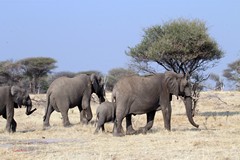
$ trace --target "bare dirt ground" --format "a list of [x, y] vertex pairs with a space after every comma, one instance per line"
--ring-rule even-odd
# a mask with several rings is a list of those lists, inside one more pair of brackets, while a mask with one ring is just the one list
[[[156, 115], [154, 125], [152, 129], [145, 135], [141, 134], [121, 137], [112, 137], [112, 131], [113, 124], [109, 123], [105, 125], [106, 133], [100, 133], [94, 136], [95, 127], [93, 123], [89, 125], [83, 125], [79, 123], [79, 113], [77, 108], [69, 110], [69, 117], [73, 126], [65, 129], [62, 125], [61, 113], [53, 112], [50, 120], [51, 128], [47, 130], [42, 129], [42, 118], [44, 114], [45, 102], [45, 95], [36, 95], [32, 96], [34, 105], [38, 110], [29, 116], [25, 115], [25, 108], [15, 109], [15, 120], [18, 122], [17, 133], [11, 134], [4, 132], [6, 120], [0, 117], [0, 151], [1, 159], [81, 159], [100, 160], [115, 159], [113, 160], [126, 159], [140, 160], [143, 159], [157, 159], [161, 160], [176, 159], [190, 159], [211, 160], [215, 159], [226, 160], [240, 160], [240, 92], [203, 92], [199, 101], [198, 108], [198, 113], [194, 118], [195, 122], [200, 125], [199, 129], [194, 128], [188, 121], [185, 113], [185, 109], [181, 100], [174, 99], [172, 103], [173, 110], [172, 119], [172, 132], [164, 130], [161, 110]], [[138, 115], [133, 118], [133, 124], [135, 129], [145, 125], [146, 119], [145, 115]], [[95, 121], [95, 111], [98, 104], [93, 102], [91, 103], [94, 116], [92, 121]], [[110, 100], [111, 94], [109, 93], [107, 98]]]

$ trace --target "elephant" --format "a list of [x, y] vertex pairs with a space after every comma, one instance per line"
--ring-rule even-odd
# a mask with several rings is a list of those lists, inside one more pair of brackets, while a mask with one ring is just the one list
[[107, 122], [112, 122], [110, 121], [114, 122], [115, 118], [115, 104], [111, 102], [106, 101], [102, 103], [98, 106], [98, 107], [96, 111], [96, 118], [97, 116], [96, 121], [97, 125], [96, 129], [94, 133], [97, 134], [101, 127], [103, 132], [104, 130], [105, 132], [104, 123]]
[[78, 106], [80, 114], [80, 120], [83, 124], [87, 124], [92, 118], [92, 111], [90, 105], [91, 97], [92, 93], [96, 93], [99, 99], [100, 103], [104, 102], [105, 100], [104, 82], [103, 82], [101, 77], [94, 74], [89, 75], [87, 74], [79, 74], [74, 77], [70, 78], [66, 77], [60, 77], [53, 81], [47, 91], [46, 98], [47, 96], [47, 103], [45, 111], [45, 114], [43, 118], [43, 125], [45, 129], [50, 126], [49, 122], [51, 114], [54, 110], [61, 113], [63, 119], [63, 123], [64, 127], [70, 126], [71, 125], [69, 121], [68, 114], [68, 110], [73, 107]]
[[27, 91], [24, 89], [17, 86], [1, 86], [0, 89], [0, 115], [7, 120], [6, 127], [6, 131], [11, 132], [16, 132], [17, 124], [15, 120], [14, 119], [14, 108], [17, 108], [23, 106], [21, 105], [26, 106], [26, 115], [29, 115], [33, 113], [36, 109], [31, 110], [32, 108], [32, 102], [30, 97]]
[[[116, 116], [114, 124], [114, 129], [113, 136], [124, 136], [121, 130], [121, 125], [122, 121], [126, 116], [126, 133], [127, 135], [139, 133], [146, 133], [153, 125], [155, 115], [156, 111], [161, 110], [163, 115], [165, 129], [171, 131], [171, 115], [172, 109], [171, 105], [172, 95], [180, 96], [184, 98], [184, 102], [186, 110], [186, 114], [190, 123], [196, 128], [200, 127], [193, 121], [193, 115], [191, 85], [187, 78], [187, 74], [176, 73], [172, 71], [166, 71], [165, 73], [161, 73], [153, 75], [145, 76], [133, 76], [125, 77], [119, 80], [115, 85], [113, 89], [112, 96], [112, 102], [116, 102]], [[144, 114], [146, 113], [147, 117], [147, 123], [144, 128], [142, 127], [137, 131], [132, 128], [131, 115]]]

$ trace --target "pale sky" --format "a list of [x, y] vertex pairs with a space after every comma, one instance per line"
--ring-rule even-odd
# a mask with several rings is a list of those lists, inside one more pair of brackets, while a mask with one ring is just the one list
[[187, 0], [123, 0], [119, 1], [109, 0], [88, 0], [84, 1], [76, 0], [0, 0], [0, 61], [8, 60], [12, 60], [16, 61], [24, 58], [33, 57], [51, 57], [57, 60], [58, 68], [54, 71], [69, 71], [76, 72], [90, 70], [97, 70], [105, 74], [113, 68], [122, 67], [127, 68], [130, 62], [130, 58], [124, 54], [128, 47], [132, 47], [139, 43], [143, 34], [143, 29], [156, 25], [160, 25], [167, 21], [179, 18], [196, 19], [204, 20], [209, 28], [209, 35], [216, 40], [220, 47], [225, 52], [225, 56], [220, 62], [212, 71], [221, 75], [228, 64], [240, 58], [240, 0], [234, 0], [229, 1], [223, 0], [203, 0], [199, 1]]

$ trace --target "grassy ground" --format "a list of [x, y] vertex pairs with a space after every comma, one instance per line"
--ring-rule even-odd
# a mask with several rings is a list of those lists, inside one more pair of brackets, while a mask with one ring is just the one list
[[[25, 115], [25, 108], [15, 109], [15, 119], [18, 123], [17, 132], [13, 134], [9, 134], [4, 131], [6, 120], [0, 117], [0, 151], [1, 159], [95, 159], [104, 160], [109, 159], [113, 159], [117, 160], [122, 159], [181, 159], [217, 159], [224, 160], [232, 159], [236, 160], [240, 159], [240, 92], [203, 92], [197, 108], [199, 113], [194, 117], [195, 122], [200, 125], [200, 129], [196, 129], [188, 122], [183, 104], [180, 100], [174, 99], [172, 103], [173, 108], [172, 121], [172, 132], [164, 131], [161, 111], [156, 114], [154, 125], [147, 135], [141, 135], [143, 134], [120, 137], [113, 137], [111, 132], [113, 125], [111, 122], [105, 125], [106, 133], [100, 133], [94, 136], [95, 127], [93, 124], [89, 125], [83, 125], [79, 123], [79, 113], [77, 108], [69, 110], [69, 117], [73, 126], [68, 128], [63, 127], [60, 113], [53, 112], [50, 120], [51, 128], [48, 130], [42, 130], [42, 118], [44, 114], [45, 100], [45, 95], [40, 95], [32, 96], [34, 104], [38, 110], [30, 116]], [[133, 118], [133, 124], [135, 129], [146, 124], [146, 115], [138, 115]], [[94, 115], [93, 121], [95, 119], [95, 111], [98, 104], [92, 102], [92, 108]], [[110, 93], [107, 98], [110, 100]]]

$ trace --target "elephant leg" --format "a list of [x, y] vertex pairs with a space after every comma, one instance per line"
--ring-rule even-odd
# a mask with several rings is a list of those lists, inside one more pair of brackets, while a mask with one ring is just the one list
[[94, 134], [97, 134], [99, 131], [101, 127], [103, 132], [105, 130], [104, 127], [104, 121], [102, 119], [98, 119], [97, 126], [95, 131]]
[[171, 128], [171, 114], [172, 110], [170, 102], [165, 106], [167, 107], [162, 107], [162, 112], [164, 121], [164, 125], [165, 129], [169, 130], [170, 132]]
[[113, 135], [118, 137], [123, 136], [124, 136], [123, 131], [122, 124], [121, 126], [123, 119], [123, 117], [119, 117], [121, 118], [116, 118], [114, 122], [113, 133]]
[[16, 122], [13, 118], [12, 120], [11, 124], [11, 128], [12, 132], [16, 132], [17, 123]]
[[102, 128], [102, 132], [106, 132], [105, 131], [104, 123], [101, 128]]
[[97, 134], [99, 132], [100, 128], [101, 127], [97, 125], [96, 129], [94, 133], [95, 134]]
[[4, 119], [7, 119], [6, 113], [6, 109], [1, 113], [3, 113], [2, 116]]
[[87, 124], [92, 118], [93, 117], [91, 107], [90, 108], [91, 95], [85, 94], [84, 93], [82, 100], [82, 109], [83, 109], [81, 113], [83, 114], [79, 116], [83, 116], [81, 118], [81, 121], [85, 124]]
[[43, 126], [45, 127], [49, 127], [50, 126], [49, 119], [50, 121], [50, 117], [52, 113], [54, 110], [54, 108], [50, 105], [49, 105], [46, 111], [43, 122]]
[[[17, 123], [16, 122], [13, 118], [12, 121], [10, 124], [10, 130], [8, 129], [7, 128], [6, 126], [6, 131], [7, 129], [9, 133], [10, 132], [13, 131], [11, 132], [16, 132]], [[2, 116], [4, 119], [7, 119], [6, 110], [4, 110]]]
[[64, 127], [69, 127], [71, 125], [68, 117], [68, 109], [67, 109], [63, 111], [61, 111], [61, 114], [63, 119], [63, 123]]
[[69, 103], [66, 99], [64, 102], [60, 102], [60, 101], [57, 102], [57, 106], [62, 116], [63, 122], [63, 126], [66, 127], [70, 126], [71, 125], [68, 117], [68, 113], [70, 106], [69, 107]]
[[11, 126], [13, 120], [14, 114], [14, 108], [10, 106], [6, 106], [6, 115], [5, 115], [7, 120], [6, 127], [6, 131], [8, 131], [10, 133], [12, 131]]
[[124, 134], [122, 124], [123, 119], [127, 116], [128, 109], [127, 111], [125, 107], [127, 104], [121, 102], [117, 104], [116, 105], [116, 111], [114, 124], [113, 131], [113, 136], [124, 136]]
[[145, 127], [141, 127], [139, 130], [140, 133], [146, 134], [148, 130], [152, 128], [154, 121], [154, 119], [156, 111], [152, 111], [152, 112], [147, 113], [147, 123]]
[[78, 107], [80, 115], [80, 122], [83, 122], [84, 113], [82, 112], [83, 110], [81, 105], [78, 105]]
[[132, 115], [130, 114], [126, 116], [126, 134], [128, 135], [132, 135], [138, 133], [133, 129], [132, 124], [132, 119], [131, 121]]
[[80, 122], [83, 124], [88, 124], [88, 119], [87, 121], [85, 110], [81, 110], [80, 113]]
[[80, 122], [83, 124], [88, 124], [88, 119], [87, 121], [85, 110], [83, 110], [81, 105], [78, 106], [78, 107], [80, 114]]

